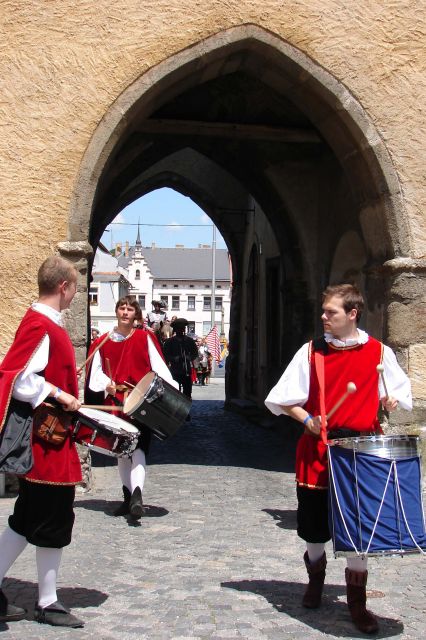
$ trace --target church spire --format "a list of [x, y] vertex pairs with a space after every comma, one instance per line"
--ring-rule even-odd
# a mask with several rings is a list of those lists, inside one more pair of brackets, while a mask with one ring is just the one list
[[141, 246], [140, 232], [140, 228], [139, 226], [140, 222], [138, 219], [138, 230], [136, 242], [136, 246]]

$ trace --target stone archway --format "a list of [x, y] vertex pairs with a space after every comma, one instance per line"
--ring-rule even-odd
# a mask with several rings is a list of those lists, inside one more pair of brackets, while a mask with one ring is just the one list
[[[95, 131], [82, 163], [72, 202], [69, 227], [71, 242], [90, 242], [96, 245], [102, 231], [123, 206], [160, 184], [180, 188], [204, 206], [228, 243], [235, 268], [231, 369], [228, 387], [229, 393], [246, 394], [246, 389], [238, 381], [247, 363], [239, 346], [244, 340], [244, 284], [252, 238], [259, 236], [263, 262], [259, 265], [259, 279], [265, 278], [265, 262], [278, 259], [280, 265], [274, 277], [277, 295], [284, 327], [282, 335], [278, 336], [280, 363], [287, 359], [294, 346], [315, 328], [317, 292], [328, 282], [335, 249], [346, 232], [352, 231], [360, 238], [365, 257], [364, 274], [369, 267], [364, 290], [375, 297], [376, 317], [382, 317], [386, 301], [386, 288], [376, 286], [383, 277], [381, 266], [387, 259], [410, 254], [410, 238], [398, 179], [385, 145], [359, 102], [338, 80], [289, 43], [255, 25], [243, 25], [218, 33], [182, 51], [149, 70], [119, 96]], [[261, 319], [257, 344], [265, 344]], [[269, 372], [268, 362], [259, 358], [259, 368]], [[262, 399], [265, 389], [257, 386], [257, 396]], [[272, 380], [259, 376], [268, 385]]]

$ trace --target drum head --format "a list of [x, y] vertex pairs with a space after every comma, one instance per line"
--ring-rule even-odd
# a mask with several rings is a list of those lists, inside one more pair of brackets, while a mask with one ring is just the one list
[[135, 426], [120, 418], [105, 411], [88, 408], [81, 408], [78, 413], [102, 425], [107, 426], [110, 430], [119, 432], [124, 431], [131, 433], [139, 433], [139, 430]]
[[134, 411], [141, 403], [145, 398], [150, 388], [154, 381], [157, 374], [152, 371], [146, 374], [138, 383], [128, 396], [123, 407], [123, 411], [126, 415], [130, 414], [131, 415]]

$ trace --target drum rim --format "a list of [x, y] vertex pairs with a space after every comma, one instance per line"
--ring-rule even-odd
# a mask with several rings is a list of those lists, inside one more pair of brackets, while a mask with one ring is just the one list
[[[95, 422], [95, 426], [108, 427], [111, 429], [111, 432], [119, 433], [124, 431], [129, 434], [136, 434], [140, 431], [136, 427], [118, 416], [112, 415], [97, 409], [92, 409], [89, 407], [83, 407], [85, 408], [80, 408], [77, 412], [78, 415], [82, 415], [86, 418]], [[95, 412], [99, 415], [98, 422], [96, 421], [94, 416], [86, 414], [86, 411]], [[117, 425], [109, 424], [107, 420], [110, 420], [111, 418], [119, 423]], [[101, 422], [100, 418], [106, 419], [104, 424]]]
[[[141, 404], [146, 398], [151, 389], [155, 382], [156, 378], [159, 377], [157, 373], [153, 371], [149, 371], [144, 375], [127, 397], [123, 407], [123, 413], [131, 416], [133, 412], [141, 406]], [[141, 391], [138, 386], [148, 377], [152, 378], [151, 379], [143, 395]], [[132, 395], [138, 396], [137, 403], [130, 409], [128, 409]]]
[[412, 435], [404, 434], [393, 435], [377, 434], [378, 435], [366, 436], [362, 436], [350, 437], [334, 439], [327, 443], [331, 446], [342, 444], [363, 443], [369, 442], [372, 443], [376, 442], [378, 443], [383, 442], [384, 444], [391, 441], [395, 440], [401, 442], [414, 442], [419, 443], [420, 437], [416, 435]]

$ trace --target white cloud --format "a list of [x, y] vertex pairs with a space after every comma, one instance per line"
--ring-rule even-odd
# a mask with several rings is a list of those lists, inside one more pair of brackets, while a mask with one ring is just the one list
[[106, 228], [107, 231], [117, 231], [119, 227], [117, 227], [115, 223], [125, 223], [126, 221], [124, 216], [122, 212], [120, 212], [114, 219], [111, 224], [109, 224]]
[[184, 227], [181, 224], [174, 221], [172, 221], [169, 226], [166, 227], [166, 230], [174, 233], [183, 231]]

